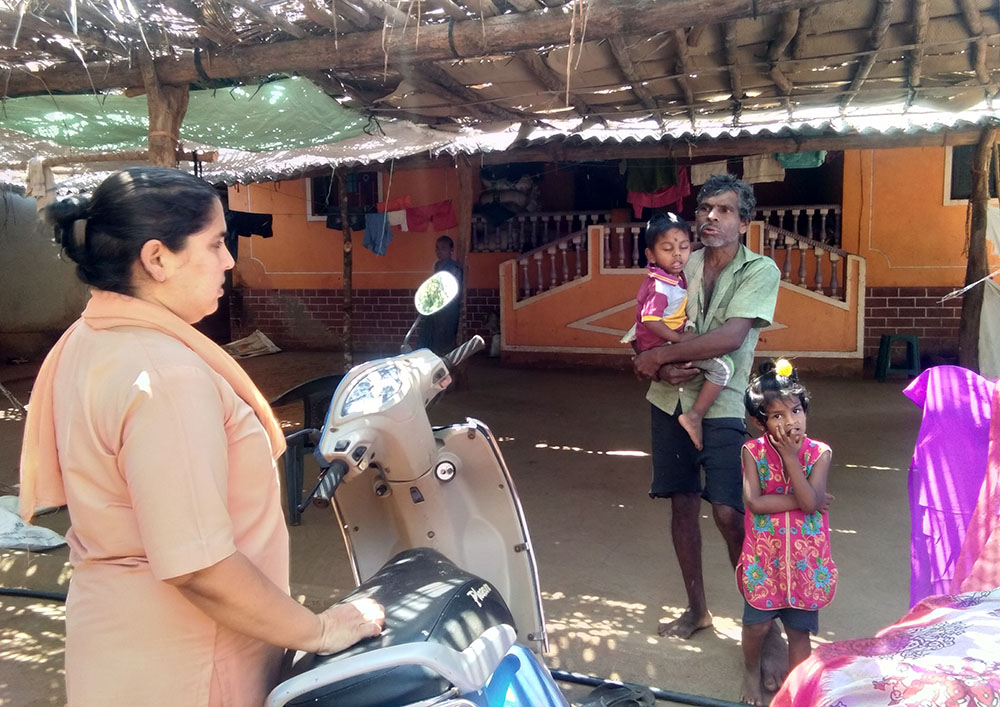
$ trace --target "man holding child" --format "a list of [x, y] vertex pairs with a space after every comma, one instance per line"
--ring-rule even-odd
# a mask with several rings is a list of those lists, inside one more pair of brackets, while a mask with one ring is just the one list
[[[636, 374], [652, 381], [647, 396], [651, 406], [653, 476], [650, 497], [670, 499], [672, 511], [671, 533], [689, 604], [679, 618], [659, 625], [658, 634], [685, 638], [713, 624], [706, 600], [702, 567], [699, 518], [702, 497], [711, 503], [714, 521], [727, 545], [730, 561], [736, 566], [744, 536], [741, 455], [746, 436], [743, 399], [760, 330], [772, 322], [781, 273], [772, 259], [754, 253], [741, 243], [757, 206], [751, 187], [730, 174], [712, 176], [699, 191], [694, 229], [704, 248], [692, 254], [684, 270], [688, 282], [687, 315], [699, 336], [641, 352], [633, 359]], [[703, 449], [699, 452], [678, 419], [694, 405], [705, 378], [690, 362], [729, 354], [734, 373], [703, 419]], [[778, 689], [788, 665], [781, 653], [780, 633], [773, 631], [765, 645], [762, 680], [768, 690]]]

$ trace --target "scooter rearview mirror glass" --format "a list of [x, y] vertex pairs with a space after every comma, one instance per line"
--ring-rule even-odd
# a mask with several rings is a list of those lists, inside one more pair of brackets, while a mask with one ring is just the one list
[[441, 271], [434, 274], [420, 285], [416, 292], [414, 300], [415, 307], [420, 315], [425, 316], [432, 314], [440, 310], [450, 303], [459, 293], [459, 284], [457, 280], [450, 272]]

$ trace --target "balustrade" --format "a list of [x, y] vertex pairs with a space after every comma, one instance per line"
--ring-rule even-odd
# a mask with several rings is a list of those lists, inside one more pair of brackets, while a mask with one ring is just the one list
[[523, 252], [544, 246], [554, 241], [580, 231], [586, 231], [587, 226], [608, 222], [611, 213], [596, 211], [585, 212], [558, 212], [518, 214], [500, 224], [491, 224], [481, 215], [473, 215], [471, 241], [471, 250], [475, 252], [508, 251]]
[[[522, 300], [541, 293], [586, 275], [588, 270], [588, 261], [586, 251], [587, 238], [585, 232], [572, 233], [521, 255], [518, 259], [519, 266], [516, 270], [521, 281], [515, 287], [515, 291]], [[534, 270], [528, 266], [533, 260], [535, 264]], [[573, 263], [571, 268], [571, 250]]]

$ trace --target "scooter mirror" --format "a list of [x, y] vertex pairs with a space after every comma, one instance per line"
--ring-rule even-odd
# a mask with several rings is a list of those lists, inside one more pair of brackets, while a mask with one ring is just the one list
[[416, 292], [414, 300], [415, 307], [420, 315], [425, 316], [432, 314], [442, 309], [447, 305], [459, 294], [459, 284], [457, 280], [450, 272], [441, 271], [434, 274], [420, 285]]

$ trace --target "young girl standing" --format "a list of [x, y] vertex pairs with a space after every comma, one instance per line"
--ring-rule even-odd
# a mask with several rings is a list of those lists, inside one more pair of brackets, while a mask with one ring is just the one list
[[830, 555], [829, 530], [826, 510], [832, 498], [825, 489], [831, 458], [830, 446], [806, 437], [806, 419], [809, 397], [788, 360], [762, 363], [759, 375], [750, 382], [745, 395], [745, 408], [764, 435], [743, 445], [742, 460], [745, 506], [745, 537], [737, 571], [738, 586], [745, 599], [742, 635], [745, 670], [741, 700], [752, 705], [765, 705], [760, 672], [761, 645], [775, 618], [780, 618], [788, 638], [790, 670], [811, 653], [810, 633], [818, 633], [818, 611], [833, 599], [838, 573]]

